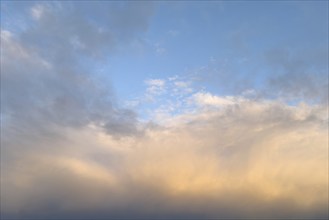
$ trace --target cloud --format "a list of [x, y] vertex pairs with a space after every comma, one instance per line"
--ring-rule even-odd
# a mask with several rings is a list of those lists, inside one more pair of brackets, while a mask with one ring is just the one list
[[[328, 49], [328, 41], [321, 41], [316, 45], [310, 47], [307, 45], [299, 45], [299, 47], [287, 45], [282, 46], [271, 46], [268, 48], [264, 48], [260, 54], [253, 54], [251, 45], [243, 45], [244, 48], [233, 49], [229, 52], [223, 53], [215, 59], [211, 58], [209, 62], [204, 66], [189, 69], [186, 74], [194, 78], [193, 81], [206, 87], [215, 88], [220, 94], [239, 95], [248, 90], [252, 90], [257, 91], [257, 96], [268, 99], [270, 98], [277, 99], [281, 99], [287, 102], [298, 102], [298, 100], [302, 100], [306, 102], [312, 102], [321, 103], [327, 105], [329, 87], [328, 86]], [[242, 39], [248, 35], [250, 30], [243, 32], [237, 30], [238, 36]], [[234, 46], [238, 45], [235, 41]]]
[[173, 81], [173, 85], [174, 87], [173, 92], [176, 94], [184, 95], [185, 94], [191, 93], [193, 92], [192, 85], [191, 81], [183, 81], [171, 80]]
[[237, 102], [233, 99], [236, 98], [231, 96], [224, 97], [224, 98], [213, 95], [209, 93], [198, 92], [193, 95], [193, 99], [198, 105], [205, 106], [211, 106], [218, 107], [222, 106], [231, 105], [235, 104]]
[[150, 86], [164, 87], [163, 86], [165, 85], [165, 81], [160, 79], [148, 79], [150, 80], [146, 80], [145, 83]]
[[328, 70], [327, 64], [328, 56], [328, 52], [321, 48], [314, 48], [314, 49], [301, 52], [297, 54], [284, 49], [269, 50], [266, 54], [266, 59], [270, 66], [274, 69], [273, 74], [268, 80], [268, 93], [276, 93], [280, 97], [284, 95], [286, 98], [291, 100], [296, 99], [312, 100], [318, 102], [326, 103], [328, 99], [328, 78], [326, 73]]
[[[21, 3], [15, 2], [8, 5], [17, 9], [26, 19], [22, 28], [1, 28], [1, 218], [57, 219], [124, 218], [198, 218], [328, 218], [328, 106], [322, 103], [310, 103], [307, 98], [294, 105], [288, 105], [285, 100], [269, 98], [270, 94], [255, 98], [256, 90], [243, 83], [241, 91], [228, 96], [216, 95], [205, 90], [200, 91], [194, 86], [195, 80], [185, 76], [177, 76], [164, 79], [147, 79], [145, 97], [152, 97], [154, 102], [162, 101], [158, 108], [152, 109], [153, 119], [140, 122], [136, 111], [118, 106], [109, 84], [94, 72], [94, 67], [100, 65], [127, 44], [136, 40], [147, 30], [154, 8], [150, 2], [106, 2], [91, 4], [87, 2], [27, 2]], [[296, 62], [280, 55], [273, 55], [269, 62], [284, 69], [283, 79], [289, 79], [300, 63], [304, 69], [304, 62]], [[221, 61], [225, 68], [214, 82], [223, 85], [228, 84], [228, 90], [237, 88], [233, 85], [243, 81], [243, 76], [232, 76], [233, 65]], [[315, 77], [312, 86], [305, 88], [305, 97], [315, 97], [326, 85]], [[290, 95], [297, 91], [303, 92], [302, 81], [296, 81], [297, 89], [289, 84], [270, 82], [271, 86], [277, 86]], [[209, 66], [199, 69], [198, 76], [203, 73], [216, 74], [219, 67]], [[314, 85], [324, 85], [318, 90], [313, 90]], [[276, 74], [271, 79], [275, 82]], [[308, 72], [300, 71], [308, 76]]]
[[130, 103], [140, 106], [140, 111], [142, 115], [146, 115], [149, 116], [143, 119], [145, 120], [152, 120], [157, 123], [161, 124], [171, 118], [172, 116], [184, 113], [189, 111], [195, 105], [191, 105], [190, 95], [191, 96], [195, 89], [192, 80], [186, 77], [182, 76], [172, 76], [161, 79], [148, 79], [144, 81], [147, 86], [143, 95], [135, 97]]
[[162, 94], [166, 93], [166, 89], [165, 84], [166, 86], [166, 81], [162, 79], [149, 79], [145, 81], [145, 83], [148, 87], [147, 88], [146, 95], [146, 99], [151, 100], [152, 100], [156, 97], [155, 96], [163, 95]]
[[[5, 125], [27, 129], [31, 129], [41, 133], [46, 130], [52, 132], [53, 126], [64, 126], [79, 127], [93, 124], [103, 127], [107, 133], [114, 136], [131, 135], [137, 131], [137, 115], [130, 110], [119, 107], [115, 102], [114, 96], [108, 85], [101, 84], [102, 79], [96, 75], [92, 65], [101, 65], [105, 58], [115, 53], [116, 48], [137, 38], [137, 33], [145, 31], [148, 25], [148, 19], [152, 14], [153, 8], [152, 4], [146, 3], [107, 3], [103, 5], [84, 3], [75, 6], [70, 2], [30, 2], [22, 5], [18, 3], [8, 4], [8, 8], [15, 7], [26, 16], [27, 23], [25, 29], [19, 31], [1, 30], [2, 51], [1, 58], [2, 71], [1, 76], [3, 94], [1, 96], [2, 103], [1, 112], [2, 118], [5, 118]], [[89, 19], [86, 11], [90, 5], [97, 12], [93, 17], [94, 21]], [[32, 16], [34, 20], [27, 20]], [[24, 11], [30, 11], [27, 15]], [[120, 119], [123, 123], [117, 123]]]
[[[327, 162], [327, 127], [328, 117], [325, 108], [310, 106], [306, 104], [296, 107], [289, 106], [275, 101], [254, 101], [235, 98], [235, 105], [225, 105], [225, 108], [201, 109], [193, 113], [175, 116], [170, 126], [147, 126], [144, 135], [137, 137], [114, 138], [105, 134], [100, 127], [65, 128], [65, 138], [60, 141], [55, 137], [40, 137], [31, 142], [25, 141], [20, 144], [20, 152], [14, 156], [20, 160], [9, 160], [4, 168], [2, 183], [3, 209], [8, 216], [42, 218], [54, 216], [58, 218], [71, 217], [87, 218], [93, 216], [123, 218], [149, 217], [154, 218], [191, 218], [239, 218], [243, 217], [260, 218], [270, 217], [277, 218], [297, 218], [301, 217], [318, 218], [327, 216], [328, 195]], [[34, 150], [33, 146], [36, 142], [51, 150]], [[18, 142], [11, 142], [12, 149], [18, 148]]]
[[[302, 103], [298, 106], [290, 106], [278, 101], [253, 99], [237, 96], [217, 96], [208, 92], [189, 93], [180, 99], [179, 103], [193, 99], [200, 108], [172, 115], [161, 125], [148, 122], [138, 127], [137, 115], [132, 111], [116, 107], [108, 95], [95, 85], [93, 80], [76, 72], [59, 72], [52, 62], [18, 41], [10, 31], [2, 31], [3, 53], [1, 78], [3, 87], [1, 114], [2, 118], [1, 159], [1, 204], [4, 218], [89, 218], [96, 216], [103, 218], [136, 218], [140, 217], [161, 218], [240, 218], [244, 217], [259, 218], [271, 217], [276, 218], [323, 218], [327, 217], [328, 195], [327, 163], [328, 123], [327, 106]], [[151, 79], [146, 82], [152, 90], [186, 88], [177, 77], [169, 82], [161, 79]], [[82, 91], [88, 87], [88, 94]]]
[[44, 6], [40, 5], [36, 4], [38, 5], [33, 6], [31, 9], [31, 14], [33, 18], [37, 20], [41, 19], [41, 18], [44, 14], [45, 13], [45, 9]]

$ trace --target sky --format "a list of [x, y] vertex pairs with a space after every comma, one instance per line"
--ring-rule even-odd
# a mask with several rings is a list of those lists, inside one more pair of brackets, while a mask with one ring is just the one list
[[232, 219], [328, 219], [328, 157], [328, 45], [328, 1], [1, 1], [1, 219]]

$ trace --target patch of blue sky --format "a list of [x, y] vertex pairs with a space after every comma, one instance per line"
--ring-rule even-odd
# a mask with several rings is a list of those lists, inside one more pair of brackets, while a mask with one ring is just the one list
[[[28, 8], [27, 5], [31, 5], [27, 2], [24, 2], [18, 6], [14, 6], [15, 2], [2, 1], [0, 2], [1, 6], [1, 15], [0, 13], [1, 20], [0, 18], [1, 24], [1, 30], [8, 30], [13, 33], [20, 33], [25, 30], [30, 26], [33, 21], [31, 16], [27, 16], [30, 12], [25, 8]], [[25, 18], [30, 17], [30, 20]]]

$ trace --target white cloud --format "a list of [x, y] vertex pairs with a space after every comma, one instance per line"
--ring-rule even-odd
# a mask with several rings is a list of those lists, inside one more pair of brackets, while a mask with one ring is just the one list
[[175, 76], [169, 77], [168, 78], [169, 81], [173, 81], [179, 78], [179, 76], [177, 75], [173, 75]]
[[40, 20], [45, 13], [45, 9], [46, 10], [44, 5], [38, 4], [37, 4], [33, 6], [30, 11], [32, 16], [35, 20]]
[[150, 86], [152, 86], [163, 87], [165, 84], [165, 80], [159, 79], [147, 79], [149, 80], [145, 80], [145, 83]]
[[176, 81], [175, 80], [174, 85], [180, 88], [186, 88], [190, 86], [190, 83], [182, 81]]
[[192, 84], [191, 81], [184, 81], [172, 80], [173, 82], [173, 91], [174, 95], [185, 95], [193, 92]]
[[144, 81], [147, 86], [146, 92], [145, 96], [148, 101], [153, 101], [155, 97], [164, 94], [166, 91], [166, 81], [162, 79], [149, 79]]
[[220, 107], [224, 106], [233, 105], [242, 100], [241, 99], [241, 98], [230, 96], [226, 96], [222, 97], [214, 95], [208, 92], [197, 92], [199, 93], [195, 93], [192, 97], [192, 99], [197, 105], [202, 106], [207, 106]]

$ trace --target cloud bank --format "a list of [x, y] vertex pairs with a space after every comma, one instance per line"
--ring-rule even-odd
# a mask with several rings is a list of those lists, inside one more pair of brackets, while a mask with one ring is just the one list
[[9, 153], [5, 151], [6, 155], [14, 154], [15, 160], [8, 160], [3, 168], [2, 183], [3, 208], [9, 216], [51, 218], [68, 217], [89, 218], [93, 216], [108, 217], [140, 217], [163, 218], [178, 217], [191, 218], [228, 217], [239, 218], [243, 217], [264, 218], [270, 216], [274, 218], [323, 218], [327, 215], [328, 193], [327, 120], [326, 109], [306, 106], [291, 107], [278, 103], [257, 102], [245, 100], [230, 106], [224, 106], [219, 109], [204, 109], [194, 114], [177, 116], [168, 127], [158, 126], [146, 127], [144, 136], [116, 139], [106, 134], [98, 127], [89, 126], [77, 129], [69, 128], [60, 128], [64, 138], [44, 137], [28, 141], [28, 136], [22, 142], [10, 140], [5, 145]]
[[[110, 120], [104, 127], [89, 123], [77, 126], [68, 126], [76, 123], [60, 118], [59, 123], [54, 123], [51, 117], [45, 119], [39, 114], [33, 118], [35, 111], [28, 108], [22, 109], [24, 115], [10, 116], [4, 115], [1, 144], [2, 148], [1, 184], [2, 208], [5, 217], [60, 218], [69, 217], [85, 218], [99, 216], [106, 218], [113, 217], [186, 217], [190, 218], [215, 217], [307, 217], [314, 218], [327, 216], [328, 195], [328, 149], [327, 108], [304, 104], [294, 107], [278, 102], [249, 100], [236, 97], [215, 97], [214, 95], [197, 93], [193, 96], [200, 107], [195, 113], [178, 115], [174, 118], [168, 118], [163, 125], [144, 125], [142, 136], [129, 136], [136, 131], [130, 129], [130, 124], [136, 123], [134, 117], [127, 117], [128, 113], [119, 113], [125, 115], [125, 119]], [[121, 135], [121, 139], [114, 138], [118, 131]], [[72, 114], [79, 114], [74, 109]], [[31, 118], [19, 118], [25, 116]]]

